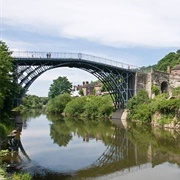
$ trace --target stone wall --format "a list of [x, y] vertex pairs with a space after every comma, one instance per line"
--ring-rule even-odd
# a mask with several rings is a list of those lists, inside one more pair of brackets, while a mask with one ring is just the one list
[[153, 96], [151, 88], [153, 84], [154, 85], [158, 88], [161, 93], [165, 91], [169, 93], [169, 95], [171, 95], [172, 89], [180, 86], [180, 75], [175, 74], [177, 75], [161, 72], [152, 70], [151, 72], [147, 74], [139, 72], [136, 73], [135, 88], [135, 94], [137, 94], [137, 93], [140, 89], [144, 89], [148, 91], [149, 95], [150, 98], [154, 97]]
[[180, 86], [180, 75], [178, 75], [170, 74], [169, 79], [169, 83], [170, 87], [175, 88]]
[[139, 72], [137, 72], [135, 78], [135, 95], [140, 91], [138, 90], [145, 89], [146, 89], [147, 78], [148, 74]]

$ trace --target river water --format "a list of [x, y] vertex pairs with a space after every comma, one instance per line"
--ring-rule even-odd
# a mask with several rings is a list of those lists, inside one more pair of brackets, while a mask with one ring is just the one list
[[69, 180], [73, 179], [78, 180], [82, 179], [123, 180], [150, 180], [154, 179], [171, 180], [180, 180], [180, 133], [173, 131], [167, 131], [160, 129], [147, 126], [129, 124], [128, 129], [123, 129], [120, 123], [116, 121], [104, 120], [84, 120], [76, 118], [65, 118], [54, 116], [48, 116], [44, 114], [31, 114], [31, 116], [23, 116], [23, 126], [20, 139], [24, 149], [24, 152], [19, 151], [19, 152], [15, 159], [14, 156], [9, 163], [15, 163], [20, 170], [21, 171], [28, 172], [32, 175], [34, 180]]

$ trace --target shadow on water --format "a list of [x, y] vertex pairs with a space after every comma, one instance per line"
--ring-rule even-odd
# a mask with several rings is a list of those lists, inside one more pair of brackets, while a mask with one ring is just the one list
[[[149, 126], [145, 126], [133, 124], [128, 129], [124, 129], [120, 123], [116, 122], [114, 124], [109, 120], [93, 120], [81, 119], [66, 117], [65, 118], [49, 115], [46, 117], [51, 122], [50, 127], [50, 136], [54, 143], [60, 147], [68, 147], [69, 143], [73, 140], [73, 135], [83, 138], [83, 141], [88, 143], [92, 139], [102, 141], [106, 148], [104, 152], [91, 164], [75, 171], [64, 173], [52, 172], [54, 171], [38, 166], [30, 166], [32, 167], [26, 170], [33, 174], [33, 179], [43, 180], [50, 179], [87, 179], [91, 178], [104, 177], [118, 173], [123, 174], [124, 172], [129, 173], [146, 168], [152, 168], [165, 162], [180, 165], [180, 134], [174, 131], [169, 132], [161, 129], [153, 128]], [[18, 144], [19, 149], [21, 150], [28, 161], [31, 160], [24, 150], [20, 140], [20, 132], [11, 143], [17, 142], [13, 146], [15, 149], [16, 154], [13, 155], [11, 161], [17, 161], [20, 166], [21, 162], [16, 145]], [[26, 116], [26, 120], [28, 120], [29, 116]], [[23, 123], [27, 123], [25, 120]]]

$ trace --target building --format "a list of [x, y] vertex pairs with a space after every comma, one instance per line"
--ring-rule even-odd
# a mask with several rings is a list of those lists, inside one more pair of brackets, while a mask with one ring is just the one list
[[101, 93], [102, 84], [98, 82], [89, 83], [88, 81], [83, 81], [82, 85], [80, 85], [74, 86], [73, 91], [75, 91], [73, 92], [78, 91], [82, 89], [83, 93], [84, 96], [93, 95], [100, 95]]
[[82, 84], [81, 88], [83, 91], [84, 96], [91, 95], [100, 95], [101, 94], [101, 90], [102, 84], [100, 83], [90, 83], [87, 81], [83, 81], [83, 86]]
[[175, 67], [171, 69], [171, 74], [176, 75], [180, 75], [180, 65], [179, 65], [175, 66]]

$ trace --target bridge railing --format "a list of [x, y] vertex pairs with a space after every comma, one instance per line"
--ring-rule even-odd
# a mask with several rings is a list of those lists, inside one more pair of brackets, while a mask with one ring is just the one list
[[138, 71], [140, 67], [132, 65], [116, 61], [108, 59], [95, 56], [79, 53], [75, 53], [57, 52], [41, 52], [23, 51], [15, 51], [12, 53], [12, 57], [17, 58], [32, 58], [38, 59], [51, 58], [51, 60], [56, 59], [74, 59], [85, 60], [99, 63], [103, 63], [104, 64], [113, 66], [118, 67], [125, 69], [128, 69]]

